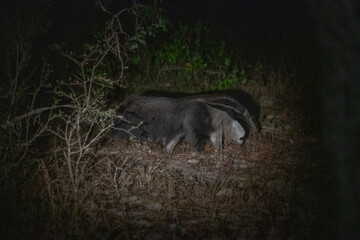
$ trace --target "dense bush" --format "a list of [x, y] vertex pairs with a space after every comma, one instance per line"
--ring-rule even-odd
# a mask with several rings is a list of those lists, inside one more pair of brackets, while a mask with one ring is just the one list
[[132, 83], [138, 87], [146, 84], [153, 88], [160, 88], [168, 90], [183, 89], [190, 91], [226, 90], [234, 88], [240, 84], [246, 83], [247, 77], [244, 67], [234, 58], [232, 53], [227, 49], [225, 41], [212, 42], [213, 35], [207, 27], [199, 23], [193, 28], [186, 25], [180, 25], [179, 28], [173, 30], [169, 35], [158, 42], [152, 44], [148, 44], [139, 49], [133, 60], [132, 79]]

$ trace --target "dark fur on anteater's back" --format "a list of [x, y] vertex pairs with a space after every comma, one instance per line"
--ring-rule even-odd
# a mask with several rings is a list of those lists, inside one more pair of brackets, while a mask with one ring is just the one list
[[256, 132], [258, 129], [255, 123], [252, 118], [250, 113], [246, 107], [241, 103], [233, 98], [233, 97], [223, 94], [200, 94], [198, 95], [193, 95], [185, 97], [187, 99], [201, 99], [205, 101], [210, 106], [219, 110], [227, 112], [229, 116], [235, 120], [245, 124], [249, 129]]
[[230, 117], [239, 122], [249, 130], [257, 132], [260, 126], [253, 121], [253, 119], [258, 120], [260, 113], [260, 107], [252, 97], [247, 93], [241, 90], [214, 91], [198, 94], [191, 94], [180, 92], [168, 92], [153, 90], [149, 90], [144, 92], [143, 96], [156, 96], [160, 97], [181, 98], [185, 98], [202, 99], [204, 100], [215, 108], [227, 112]]

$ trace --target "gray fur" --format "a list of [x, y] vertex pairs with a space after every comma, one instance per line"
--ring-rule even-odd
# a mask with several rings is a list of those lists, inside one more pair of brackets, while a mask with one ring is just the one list
[[[142, 141], [146, 140], [159, 141], [163, 141], [166, 147], [166, 151], [171, 153], [178, 142], [184, 137], [186, 141], [190, 143], [196, 150], [200, 151], [204, 141], [212, 129], [211, 118], [206, 107], [203, 103], [197, 101], [157, 97], [149, 97], [133, 96], [126, 99], [121, 105], [121, 113], [126, 119], [131, 118], [136, 119], [133, 125], [139, 124], [141, 119], [142, 123], [134, 134], [136, 138]], [[128, 129], [131, 127], [125, 122], [121, 121], [116, 123], [115, 122], [117, 128], [123, 128]], [[127, 136], [124, 132], [116, 131], [117, 134], [121, 137]]]
[[241, 145], [243, 143], [245, 135], [245, 131], [243, 127], [236, 121], [229, 116], [227, 112], [219, 110], [208, 105], [207, 107], [210, 113], [212, 119], [213, 131], [211, 131], [209, 136], [216, 150], [221, 150], [223, 147], [223, 143], [233, 141]]
[[233, 98], [233, 97], [223, 94], [201, 94], [199, 95], [192, 95], [185, 98], [190, 99], [202, 99], [207, 102], [207, 104], [211, 105], [213, 107], [226, 112], [228, 113], [230, 117], [238, 121], [240, 120], [244, 122], [250, 129], [251, 130], [256, 132], [259, 130], [258, 129], [252, 118], [250, 113], [246, 107], [238, 101]]
[[208, 101], [204, 98], [189, 97], [179, 98], [132, 96], [124, 101], [120, 107], [120, 114], [130, 121], [133, 121], [132, 125], [125, 121], [119, 121], [115, 122], [116, 128], [125, 128], [125, 132], [116, 131], [117, 134], [123, 138], [130, 135], [128, 134], [132, 126], [139, 126], [132, 133], [135, 137], [141, 141], [147, 140], [158, 141], [162, 141], [165, 145], [166, 152], [171, 153], [179, 141], [183, 138], [198, 151], [202, 150], [204, 141], [209, 137], [217, 151], [223, 148], [223, 142], [228, 141], [234, 141], [239, 144], [242, 144], [245, 137], [245, 131], [239, 122], [229, 115], [236, 114], [240, 111], [232, 106], [228, 106], [221, 102], [224, 98], [209, 98], [214, 102]]

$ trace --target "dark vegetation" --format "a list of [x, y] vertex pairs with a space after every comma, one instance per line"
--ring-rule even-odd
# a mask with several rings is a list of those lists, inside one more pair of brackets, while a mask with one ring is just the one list
[[[135, 3], [131, 1], [0, 1], [1, 22], [0, 51], [0, 113], [0, 233], [2, 239], [327, 239], [334, 235], [333, 186], [329, 163], [323, 152], [320, 134], [319, 55], [307, 6], [301, 1], [148, 1]], [[210, 144], [206, 144], [204, 152], [197, 154], [184, 142], [170, 155], [165, 154], [162, 144], [114, 141], [108, 133], [118, 105], [129, 94], [165, 95], [176, 96], [200, 92], [225, 92], [252, 103], [249, 107], [261, 127], [261, 133], [251, 133], [243, 146], [231, 145], [225, 147], [223, 159], [218, 159]]]

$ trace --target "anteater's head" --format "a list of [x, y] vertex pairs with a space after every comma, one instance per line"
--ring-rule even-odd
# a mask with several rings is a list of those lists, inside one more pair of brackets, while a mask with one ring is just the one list
[[238, 121], [232, 120], [230, 124], [225, 128], [225, 132], [224, 133], [227, 140], [233, 141], [241, 145], [244, 142], [246, 133], [245, 129], [244, 129]]

